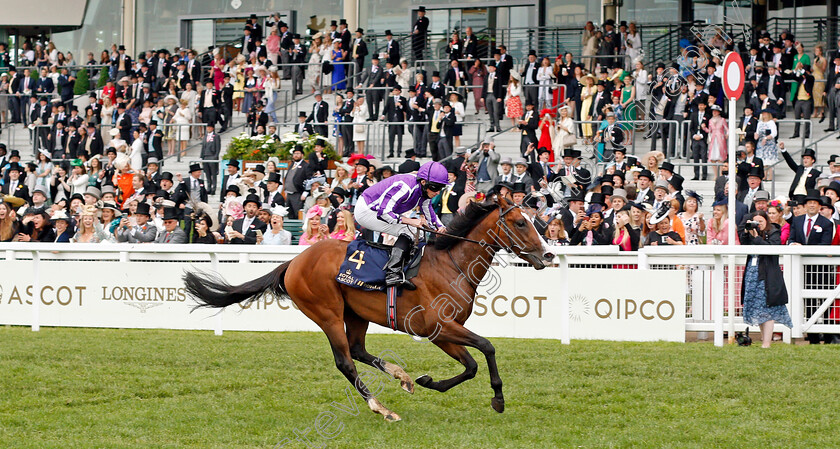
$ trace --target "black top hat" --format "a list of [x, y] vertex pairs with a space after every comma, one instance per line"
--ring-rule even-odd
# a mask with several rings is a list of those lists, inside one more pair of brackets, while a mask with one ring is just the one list
[[241, 193], [238, 185], [231, 185], [227, 187], [225, 191], [225, 195], [230, 192], [235, 192], [236, 196], [240, 196]]
[[528, 55], [529, 56], [537, 56], [536, 50], [532, 49], [530, 49]]
[[525, 183], [519, 182], [517, 182], [513, 184], [512, 189], [512, 193], [527, 193]]
[[501, 50], [498, 48], [494, 48], [492, 54], [495, 55], [501, 55]]
[[832, 199], [826, 196], [821, 196], [820, 199], [820, 205], [823, 207], [833, 208], [833, 204]]
[[343, 19], [340, 19], [339, 25], [343, 25], [347, 26], [348, 25], [346, 19], [342, 18]]
[[604, 185], [602, 186], [601, 187], [601, 193], [604, 197], [608, 196], [612, 196], [614, 192], [614, 187], [611, 185]]
[[368, 168], [372, 167], [368, 159], [365, 158], [361, 158], [357, 160], [356, 165], [361, 165]]
[[143, 215], [150, 216], [150, 207], [148, 203], [146, 202], [140, 202], [137, 207], [135, 214], [139, 214]]
[[665, 161], [661, 164], [660, 168], [671, 172], [675, 172], [674, 171], [675, 166], [671, 163], [667, 161]]
[[809, 156], [816, 160], [816, 155], [815, 151], [811, 148], [805, 148], [802, 153], [802, 157]]
[[189, 172], [191, 173], [196, 171], [200, 171], [202, 170], [200, 164], [198, 163], [193, 163], [189, 165]]
[[118, 50], [119, 51], [125, 51], [126, 49], [124, 45], [119, 45]]
[[252, 169], [256, 172], [260, 173], [264, 175], [265, 173], [265, 166], [261, 164], [260, 164], [255, 167]]
[[303, 111], [300, 111], [299, 114], [299, 118], [307, 118], [308, 116], [307, 112]]
[[405, 156], [407, 159], [413, 157], [417, 156], [416, 155], [415, 151], [412, 149], [408, 149], [406, 150], [405, 151]]
[[821, 202], [820, 197], [819, 191], [815, 189], [808, 189], [804, 199], [802, 203], [806, 203], [809, 201], [814, 201]]
[[606, 206], [605, 201], [605, 195], [602, 193], [597, 192], [593, 192], [590, 197], [590, 202], [589, 200], [590, 205], [594, 204], [598, 204], [604, 206]]
[[639, 174], [638, 176], [639, 178], [644, 177], [648, 178], [649, 180], [654, 181], [655, 177], [651, 171], [647, 169], [643, 169]]
[[343, 198], [346, 198], [350, 195], [347, 191], [340, 187], [334, 187], [336, 188], [332, 189], [332, 193], [333, 195], [337, 195]]
[[764, 175], [764, 170], [760, 167], [751, 167], [748, 173], [747, 177], [758, 177], [759, 179], [763, 179]]
[[235, 159], [233, 159], [228, 162], [227, 166], [232, 166], [238, 168], [239, 168], [239, 161]]
[[575, 189], [571, 196], [567, 198], [567, 202], [576, 201], [585, 202], [585, 194], [582, 190], [578, 189]]
[[161, 175], [161, 181], [164, 180], [173, 181], [174, 178], [172, 173], [168, 172], [163, 172]]
[[281, 183], [281, 178], [279, 174], [275, 172], [273, 172], [268, 174], [266, 179], [265, 180], [266, 183], [271, 182], [277, 183]]
[[176, 208], [172, 207], [165, 207], [164, 210], [163, 218], [162, 218], [164, 221], [169, 220], [179, 220], [179, 216], [178, 211]]
[[314, 145], [324, 147], [326, 147], [328, 143], [327, 139], [322, 136], [318, 135], [315, 140]]
[[261, 206], [261, 202], [260, 197], [253, 193], [248, 195], [247, 194], [246, 198], [243, 203], [243, 207], [249, 203], [254, 203], [259, 207]]
[[438, 71], [433, 71], [432, 73], [432, 77], [440, 77], [440, 72]]
[[544, 153], [550, 153], [550, 149], [549, 151], [546, 147], [539, 147], [537, 151], [538, 155], [540, 155]]
[[7, 168], [7, 172], [10, 171], [14, 170], [19, 172], [23, 171], [21, 166], [20, 164], [16, 162], [13, 162], [9, 164]]
[[17, 157], [21, 157], [20, 156], [19, 150], [13, 149], [9, 151], [9, 158]]
[[418, 12], [425, 12], [426, 10], [425, 6], [421, 6], [418, 8]]
[[836, 162], [839, 158], [840, 160], [840, 156], [836, 155], [831, 155], [828, 160], [828, 164]]
[[364, 34], [364, 30], [361, 28], [357, 28], [356, 33]]
[[331, 26], [335, 26], [337, 27], [338, 25], [336, 20], [331, 20], [330, 25]]
[[251, 14], [250, 17], [250, 19], [257, 19], [257, 15], [255, 14]]
[[668, 182], [673, 186], [676, 191], [681, 191], [683, 188], [684, 177], [679, 174], [675, 173]]
[[293, 149], [291, 153], [298, 152], [298, 151], [302, 153], [304, 152], [303, 146], [300, 144], [296, 144]]
[[385, 30], [384, 34], [387, 36], [392, 36], [392, 33], [390, 29], [386, 30]]
[[564, 148], [563, 152], [562, 157], [570, 157], [575, 158], [580, 157], [580, 151], [572, 148]]
[[832, 181], [829, 185], [825, 187], [825, 190], [831, 190], [835, 192], [839, 197], [840, 195], [840, 184], [836, 181]]
[[301, 39], [301, 38], [300, 34], [296, 33], [295, 32], [292, 36], [292, 39]]

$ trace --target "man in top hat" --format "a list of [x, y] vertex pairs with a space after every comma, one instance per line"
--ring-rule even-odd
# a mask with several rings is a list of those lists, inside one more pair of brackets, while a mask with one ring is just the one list
[[504, 85], [502, 84], [500, 76], [498, 76], [495, 61], [490, 61], [487, 66], [488, 73], [484, 80], [482, 95], [486, 109], [490, 118], [490, 127], [488, 132], [500, 132], [500, 121], [504, 110], [504, 106], [503, 102], [506, 94]]
[[18, 162], [10, 162], [6, 169], [6, 175], [8, 178], [0, 190], [1, 193], [5, 195], [9, 195], [20, 198], [29, 203], [31, 199], [28, 188], [21, 179], [21, 174], [23, 170], [21, 166]]
[[212, 78], [205, 82], [205, 88], [199, 96], [197, 111], [199, 119], [209, 125], [215, 125], [218, 119], [221, 108], [221, 95], [219, 91], [215, 90]]
[[604, 108], [612, 102], [610, 93], [606, 91], [607, 85], [607, 81], [599, 81], [597, 84], [597, 90], [594, 97], [589, 111], [592, 118], [591, 120], [597, 120], [599, 121], [604, 120], [605, 116]]
[[[290, 55], [289, 58], [290, 62], [296, 64], [304, 64], [308, 62], [308, 53], [307, 48], [301, 41], [301, 36], [296, 33], [292, 35], [292, 44], [289, 50]], [[296, 95], [301, 95], [303, 91], [303, 86], [304, 72], [307, 66], [301, 65], [296, 65], [292, 67], [292, 72], [293, 88]]]
[[404, 174], [408, 173], [417, 172], [420, 167], [420, 163], [416, 161], [416, 155], [414, 149], [407, 149], [405, 152], [406, 161], [399, 165], [398, 170], [398, 174]]
[[827, 110], [829, 114], [829, 127], [824, 131], [832, 132], [838, 129], [837, 119], [840, 115], [837, 108], [840, 108], [840, 79], [840, 50], [832, 56], [830, 67], [826, 73], [827, 78], [825, 90], [826, 104]]
[[263, 199], [263, 203], [269, 207], [273, 207], [278, 205], [285, 206], [285, 199], [280, 191], [280, 187], [282, 182], [279, 174], [275, 172], [271, 172], [265, 179], [265, 185], [266, 187], [263, 192], [264, 196]]
[[[828, 162], [828, 170], [821, 174], [820, 178], [825, 179], [833, 180], [840, 179], [840, 156], [834, 154], [829, 157]], [[0, 150], [0, 170], [2, 170], [2, 153], [1, 155], [2, 150]]]
[[221, 137], [215, 133], [215, 125], [211, 124], [207, 124], [206, 128], [206, 132], [202, 142], [202, 146], [200, 156], [203, 161], [214, 161], [212, 162], [204, 162], [203, 166], [209, 190], [208, 195], [215, 195], [215, 188], [217, 184], [219, 162], [214, 162], [219, 159], [221, 147]]
[[126, 54], [126, 50], [124, 45], [119, 45], [118, 50], [118, 54], [111, 58], [111, 65], [116, 72], [115, 79], [120, 79], [131, 73], [132, 62], [130, 56]]
[[180, 203], [183, 199], [185, 203], [190, 196], [197, 201], [208, 202], [208, 194], [204, 182], [201, 178], [201, 173], [202, 169], [199, 163], [194, 162], [189, 165], [189, 176], [185, 181], [180, 173], [176, 175], [180, 183], [176, 189], [176, 193], [172, 197], [174, 202]]
[[537, 73], [539, 69], [537, 58], [536, 50], [531, 49], [528, 54], [528, 60], [525, 64], [520, 74], [523, 86], [522, 86], [525, 97], [526, 104], [529, 102], [536, 105], [538, 101], [538, 88], [539, 82], [537, 79]]
[[458, 60], [450, 60], [450, 67], [447, 71], [442, 81], [443, 85], [448, 86], [457, 93], [462, 96], [465, 94], [465, 88], [463, 87], [469, 84], [467, 80], [467, 75], [464, 70], [463, 71]]
[[476, 182], [475, 187], [477, 191], [487, 193], [493, 186], [497, 184], [499, 177], [498, 164], [499, 166], [500, 156], [495, 150], [495, 144], [493, 138], [488, 136], [482, 143], [478, 151], [474, 152], [469, 156], [468, 161], [477, 163], [478, 167], [475, 174]]
[[535, 148], [537, 141], [536, 132], [539, 126], [539, 116], [535, 109], [535, 103], [528, 102], [526, 106], [523, 116], [518, 122], [518, 126], [521, 135], [520, 144], [520, 151], [522, 156], [530, 162], [536, 162]]
[[289, 217], [297, 217], [299, 212], [303, 207], [303, 203], [301, 196], [305, 190], [304, 185], [304, 181], [311, 176], [311, 169], [303, 157], [303, 146], [298, 144], [292, 151], [292, 161], [286, 173], [283, 184], [286, 195], [286, 202], [289, 209]]
[[674, 175], [675, 167], [671, 162], [667, 161], [663, 161], [659, 168], [660, 170], [659, 174], [660, 178], [666, 181], [670, 181], [671, 177]]
[[701, 101], [697, 103], [697, 111], [692, 113], [690, 118], [689, 131], [691, 142], [692, 159], [694, 163], [699, 164], [694, 166], [694, 176], [691, 180], [700, 180], [701, 164], [702, 161], [702, 172], [704, 181], [707, 178], [708, 168], [706, 164], [708, 148], [707, 144], [708, 132], [708, 126], [711, 114], [707, 109], [706, 102]]
[[741, 145], [744, 145], [747, 140], [755, 140], [754, 136], [758, 125], [758, 121], [754, 114], [755, 112], [751, 104], [747, 103], [744, 108], [744, 115], [739, 120], [739, 127], [737, 132], [739, 135], [739, 141]]
[[379, 63], [379, 56], [374, 54], [371, 59], [371, 67], [363, 70], [359, 67], [360, 72], [359, 81], [357, 88], [364, 91], [366, 99], [369, 115], [368, 121], [375, 121], [379, 115], [380, 103], [383, 96], [384, 98], [384, 91], [380, 88], [384, 86], [384, 79], [385, 75]]
[[[442, 109], [442, 100], [436, 97], [433, 102], [433, 109], [427, 112], [429, 118], [428, 121], [426, 142], [428, 142], [431, 155], [434, 161], [438, 161], [442, 158], [439, 154], [438, 148], [442, 130], [443, 130], [445, 113]], [[451, 120], [454, 122], [454, 115]]]
[[261, 202], [259, 198], [256, 194], [249, 194], [246, 198], [243, 204], [245, 215], [243, 218], [234, 221], [232, 226], [233, 230], [228, 236], [230, 244], [256, 244], [258, 234], [266, 233], [267, 224], [263, 222], [256, 216], [261, 206]]
[[338, 30], [338, 21], [336, 20], [331, 20], [328, 33], [330, 37], [331, 41], [335, 41], [339, 39], [340, 39], [340, 34]]
[[418, 60], [424, 59], [423, 54], [426, 47], [426, 43], [429, 25], [429, 19], [425, 17], [426, 11], [425, 6], [419, 6], [417, 13], [417, 18], [412, 29], [412, 48], [415, 61]]
[[187, 243], [187, 236], [183, 229], [179, 228], [179, 223], [178, 210], [173, 207], [164, 207], [163, 224], [164, 228], [159, 232], [154, 242], [156, 243], [175, 244], [180, 244]]
[[653, 205], [654, 210], [658, 210], [660, 206], [664, 203], [670, 201], [667, 197], [669, 193], [669, 183], [664, 180], [660, 179], [656, 181], [655, 180], [653, 193], [654, 197], [652, 205]]
[[320, 91], [316, 91], [314, 96], [315, 101], [311, 112], [307, 118], [307, 122], [312, 123], [314, 132], [322, 136], [327, 137], [329, 136], [328, 126], [323, 124], [327, 122], [329, 118], [330, 110], [328, 103], [324, 101]]
[[298, 122], [294, 127], [294, 131], [302, 137], [307, 137], [310, 135], [314, 134], [314, 130], [311, 124], [307, 122], [308, 116], [305, 111], [299, 111]]
[[[794, 73], [793, 79], [797, 82], [791, 86], [794, 91], [791, 94], [796, 121], [803, 119], [807, 120], [804, 131], [804, 137], [809, 139], [811, 128], [810, 120], [814, 107], [813, 92], [814, 80], [814, 76], [810, 73], [811, 69], [810, 65], [799, 63]], [[796, 122], [794, 132], [791, 138], [798, 138], [800, 135], [800, 122]]]
[[355, 32], [355, 38], [351, 45], [352, 47], [350, 54], [355, 64], [356, 73], [359, 73], [362, 69], [364, 65], [364, 60], [368, 53], [368, 50], [363, 38], [364, 34], [364, 30], [362, 28], [358, 28]]
[[669, 196], [674, 199], [678, 200], [680, 206], [680, 210], [682, 212], [685, 200], [684, 196], [682, 192], [683, 188], [684, 178], [680, 174], [675, 173], [668, 181]]
[[48, 136], [47, 141], [49, 151], [52, 159], [69, 159], [68, 134], [63, 123], [59, 121], [55, 123], [55, 127]]
[[291, 79], [292, 73], [292, 67], [288, 65], [291, 61], [291, 55], [290, 50], [293, 45], [293, 33], [290, 32], [288, 25], [284, 21], [280, 21], [277, 26], [280, 39], [280, 60], [283, 67], [282, 79], [287, 80]]
[[251, 135], [256, 135], [258, 127], [263, 127], [264, 130], [268, 122], [269, 118], [268, 114], [264, 112], [264, 104], [262, 100], [255, 103], [256, 110], [253, 114], [249, 114], [248, 119], [250, 127]]
[[804, 199], [805, 203], [805, 214], [793, 218], [790, 224], [790, 235], [788, 240], [788, 244], [793, 245], [830, 245], [833, 237], [834, 224], [831, 220], [819, 214], [821, 206], [819, 192], [813, 189], [808, 190]]
[[[401, 87], [398, 85], [394, 85], [389, 96], [385, 101], [385, 105], [383, 110], [383, 114], [381, 118], [388, 122], [405, 122], [408, 109], [407, 100], [401, 96]], [[394, 157], [394, 141], [397, 140], [397, 157], [400, 157], [402, 152], [402, 143], [404, 132], [404, 126], [402, 123], [388, 126], [389, 144], [389, 149], [388, 158]]]
[[816, 182], [820, 175], [819, 170], [815, 167], [816, 157], [815, 151], [810, 148], [804, 149], [802, 153], [802, 164], [798, 165], [786, 150], [782, 141], [779, 148], [785, 161], [791, 170], [795, 171], [795, 176], [791, 184], [789, 191], [789, 196], [791, 197], [796, 194], [807, 194], [808, 191], [816, 188]]
[[229, 186], [237, 183], [240, 177], [239, 168], [239, 161], [234, 159], [228, 162], [226, 170], [226, 174], [224, 175], [222, 180], [221, 187], [222, 192], [220, 196], [220, 201], [224, 201], [224, 197], [225, 191]]
[[256, 14], [251, 14], [247, 22], [251, 25], [252, 33], [254, 40], [262, 40], [263, 36], [262, 27], [259, 22], [258, 18]]
[[135, 212], [131, 217], [123, 216], [115, 232], [117, 242], [140, 243], [147, 243], [154, 242], [157, 236], [157, 229], [153, 222], [149, 221], [151, 216], [150, 205], [146, 202], [140, 202]]
[[784, 116], [785, 101], [784, 97], [785, 91], [785, 86], [783, 77], [777, 71], [777, 66], [772, 63], [768, 63], [767, 71], [759, 83], [758, 91], [759, 95], [766, 94], [768, 98], [780, 117]]
[[432, 71], [432, 81], [427, 89], [432, 93], [432, 96], [436, 99], [445, 100], [445, 96], [446, 86], [441, 82], [440, 75], [440, 71]]
[[400, 62], [400, 47], [398, 42], [393, 39], [393, 35], [390, 29], [385, 31], [386, 43], [387, 62], [391, 63], [395, 67], [399, 66]]
[[637, 182], [637, 189], [638, 189], [635, 201], [637, 203], [647, 203], [653, 205], [655, 200], [655, 196], [653, 190], [652, 185], [655, 180], [653, 173], [647, 169], [643, 169], [639, 174]]
[[754, 169], [761, 173], [761, 178], [763, 178], [764, 168], [764, 162], [755, 153], [755, 141], [750, 140], [744, 145], [745, 150], [736, 152], [738, 159], [736, 163], [736, 179], [739, 192], [748, 187], [748, 178]]
[[529, 164], [529, 172], [533, 180], [533, 186], [535, 190], [540, 190], [542, 187], [541, 183], [547, 183], [552, 181], [555, 175], [549, 165], [549, 159], [551, 152], [545, 147], [540, 147], [536, 150], [537, 156], [537, 160]]

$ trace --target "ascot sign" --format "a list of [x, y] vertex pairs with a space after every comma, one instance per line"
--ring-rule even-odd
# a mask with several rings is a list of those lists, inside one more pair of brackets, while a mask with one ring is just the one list
[[[185, 270], [209, 269], [209, 264], [120, 262], [73, 262], [73, 270], [68, 270], [66, 262], [42, 261], [40, 267], [42, 274], [40, 287], [34, 287], [32, 264], [28, 261], [0, 261], [0, 324], [27, 325], [32, 323], [34, 301], [40, 302], [39, 319], [42, 326], [57, 326], [268, 331], [319, 331], [318, 327], [298, 310], [293, 302], [269, 296], [247, 307], [234, 305], [223, 311], [202, 309], [191, 313], [193, 304], [186, 296], [181, 277]], [[558, 269], [551, 266], [539, 272], [527, 267], [493, 266], [487, 273], [472, 303], [472, 316], [466, 326], [477, 333], [489, 337], [540, 338], [561, 339], [561, 312], [560, 282], [568, 282], [570, 331], [572, 338], [635, 341], [685, 341], [685, 271], [600, 269], [570, 269], [569, 279], [557, 279]], [[276, 268], [275, 263], [219, 263], [219, 272], [233, 285], [245, 282]], [[370, 332], [391, 333], [389, 329], [373, 325]]]

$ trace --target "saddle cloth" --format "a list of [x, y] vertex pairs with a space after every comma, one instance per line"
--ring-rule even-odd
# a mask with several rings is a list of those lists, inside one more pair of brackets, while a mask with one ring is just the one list
[[[383, 269], [389, 258], [390, 252], [390, 247], [360, 239], [349, 242], [345, 258], [336, 277], [337, 282], [345, 285], [367, 291], [385, 291], [385, 274]], [[425, 243], [421, 242], [416, 249], [410, 261], [404, 268], [406, 278], [410, 279], [416, 276], [419, 271], [419, 264]]]

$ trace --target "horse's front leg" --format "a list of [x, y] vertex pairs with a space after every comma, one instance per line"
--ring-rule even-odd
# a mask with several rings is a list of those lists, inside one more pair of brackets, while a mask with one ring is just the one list
[[455, 386], [467, 380], [474, 378], [477, 372], [477, 364], [465, 347], [460, 345], [435, 339], [432, 342], [453, 358], [466, 367], [464, 372], [449, 379], [439, 381], [435, 381], [428, 375], [424, 375], [416, 379], [416, 383], [426, 388], [432, 389], [440, 392], [444, 392]]

